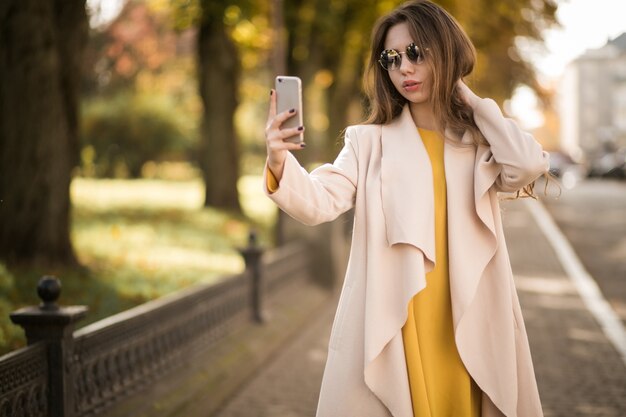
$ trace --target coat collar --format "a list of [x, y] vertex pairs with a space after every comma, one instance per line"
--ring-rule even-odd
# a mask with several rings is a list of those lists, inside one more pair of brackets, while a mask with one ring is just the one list
[[[430, 159], [408, 107], [406, 105], [401, 114], [389, 124], [381, 126], [381, 194], [387, 241], [390, 247], [401, 244], [412, 245], [423, 253], [426, 272], [430, 271], [436, 262], [435, 251], [434, 198], [432, 170]], [[457, 233], [481, 240], [473, 255], [476, 270], [452, 275], [463, 275], [457, 306], [463, 306], [455, 311], [456, 323], [461, 318], [462, 312], [471, 301], [484, 267], [495, 252], [496, 244], [493, 210], [488, 193], [500, 170], [494, 162], [488, 147], [473, 145], [470, 134], [466, 132], [462, 137], [453, 135], [450, 131], [446, 131], [444, 154], [448, 203], [448, 233]], [[450, 236], [450, 250], [456, 256], [450, 257], [451, 269], [455, 270], [456, 263], [462, 265], [466, 260], [466, 251], [461, 247], [457, 249], [453, 242], [460, 242], [459, 236]], [[471, 280], [466, 279], [470, 272], [474, 274]]]
[[[400, 244], [411, 244], [424, 253], [429, 271], [436, 260], [435, 259], [434, 212], [434, 200], [432, 170], [430, 159], [414, 122], [408, 105], [405, 105], [400, 115], [388, 124], [382, 125], [381, 136], [382, 157], [381, 162], [381, 191], [387, 236], [389, 246]], [[461, 137], [446, 129], [445, 153], [451, 150], [467, 150], [474, 149], [471, 138], [468, 132]]]
[[430, 160], [408, 107], [406, 105], [401, 114], [390, 123], [382, 126], [381, 133], [382, 156], [381, 161], [381, 190], [388, 244], [392, 246], [398, 244], [410, 244], [421, 250], [431, 264], [429, 270], [435, 262], [433, 180]]
[[[455, 337], [460, 354], [467, 368], [482, 389], [505, 415], [515, 415], [517, 372], [515, 365], [514, 349], [497, 349], [504, 341], [514, 347], [514, 337], [512, 332], [500, 335], [502, 340], [489, 340], [489, 330], [481, 338], [479, 327], [487, 325], [490, 319], [483, 314], [485, 300], [493, 298], [493, 294], [487, 294], [491, 288], [502, 286], [495, 281], [483, 286], [483, 294], [478, 296], [480, 283], [497, 250], [496, 224], [494, 214], [498, 211], [497, 200], [492, 186], [500, 172], [487, 146], [474, 146], [468, 132], [460, 138], [446, 131], [444, 154], [448, 199], [449, 269]], [[370, 388], [389, 408], [396, 397], [400, 403], [409, 403], [396, 391], [397, 385], [377, 381], [392, 381], [398, 376], [391, 372], [389, 364], [402, 355], [402, 347], [391, 336], [381, 337], [377, 330], [382, 326], [393, 329], [389, 333], [398, 336], [406, 319], [406, 306], [409, 299], [424, 287], [425, 281], [416, 279], [432, 269], [435, 263], [434, 200], [432, 170], [429, 157], [407, 105], [399, 116], [381, 129], [381, 195], [388, 247], [399, 246], [393, 253], [403, 254], [394, 263], [395, 273], [388, 271], [400, 281], [399, 288], [410, 289], [409, 294], [392, 296], [389, 290], [376, 289], [374, 285], [367, 285], [373, 291], [367, 295], [369, 309], [380, 312], [369, 317], [371, 323], [366, 321], [365, 351], [366, 355], [365, 378]], [[496, 363], [508, 365], [490, 372], [485, 372], [481, 351], [489, 350]], [[502, 307], [504, 323], [510, 318], [511, 307]], [[417, 248], [424, 256], [416, 256], [408, 249], [407, 244]], [[390, 306], [396, 306], [397, 310], [391, 311]], [[505, 323], [501, 328], [510, 330]], [[500, 381], [513, 381], [505, 385]]]

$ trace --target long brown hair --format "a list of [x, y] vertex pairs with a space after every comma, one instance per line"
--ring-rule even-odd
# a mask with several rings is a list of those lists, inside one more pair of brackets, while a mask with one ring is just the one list
[[377, 21], [372, 34], [370, 59], [364, 76], [365, 90], [369, 100], [369, 114], [365, 123], [376, 124], [386, 124], [399, 115], [407, 100], [394, 87], [387, 72], [379, 65], [378, 60], [384, 45], [388, 30], [399, 23], [406, 23], [414, 41], [420, 49], [427, 52], [424, 64], [430, 66], [433, 80], [430, 95], [430, 99], [438, 125], [442, 131], [448, 129], [459, 135], [468, 129], [472, 134], [473, 140], [477, 145], [486, 143], [474, 121], [471, 107], [463, 102], [457, 89], [457, 81], [472, 72], [476, 59], [476, 51], [471, 41], [459, 24], [450, 14], [441, 7], [427, 0], [416, 0], [404, 4]]

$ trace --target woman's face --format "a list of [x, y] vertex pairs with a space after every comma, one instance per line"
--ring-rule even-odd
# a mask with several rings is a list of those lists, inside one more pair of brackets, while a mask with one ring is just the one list
[[[432, 72], [429, 64], [425, 62], [419, 63], [411, 62], [407, 57], [407, 53], [401, 53], [402, 58], [400, 68], [388, 72], [390, 78], [393, 84], [399, 93], [411, 103], [417, 104], [428, 103], [430, 95], [432, 83]], [[391, 27], [387, 33], [384, 45], [385, 50], [393, 49], [400, 52], [406, 52], [407, 46], [415, 42], [412, 38], [406, 23], [400, 23]], [[424, 59], [429, 59], [426, 55]]]

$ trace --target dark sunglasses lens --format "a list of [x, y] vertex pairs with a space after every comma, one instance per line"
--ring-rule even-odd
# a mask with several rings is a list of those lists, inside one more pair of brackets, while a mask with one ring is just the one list
[[379, 61], [383, 68], [388, 70], [400, 65], [399, 64], [401, 57], [397, 51], [393, 50], [384, 50], [381, 54]]
[[421, 52], [419, 48], [414, 44], [410, 44], [407, 48], [406, 53], [409, 60], [415, 63], [422, 60]]

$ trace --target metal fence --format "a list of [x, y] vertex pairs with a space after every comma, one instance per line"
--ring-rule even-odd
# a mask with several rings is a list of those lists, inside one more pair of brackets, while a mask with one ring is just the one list
[[11, 314], [12, 320], [24, 328], [30, 346], [0, 357], [0, 417], [19, 417], [56, 416], [60, 417], [96, 415], [192, 358], [196, 354], [212, 346], [240, 323], [251, 319], [261, 322], [261, 300], [272, 295], [282, 285], [307, 274], [301, 273], [309, 268], [309, 252], [303, 244], [294, 243], [261, 256], [261, 252], [252, 241], [250, 246], [242, 251], [246, 262], [246, 271], [241, 274], [224, 277], [216, 284], [196, 286], [150, 302], [92, 324], [74, 332], [74, 324], [87, 313], [84, 307], [56, 307], [55, 280], [45, 279], [40, 282], [39, 292], [44, 301], [40, 307], [30, 307]]
[[47, 398], [48, 392], [48, 367], [45, 342], [40, 342], [10, 353], [0, 358], [0, 416], [4, 417], [21, 416], [43, 417], [48, 416]]

